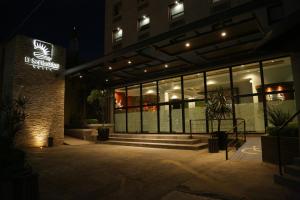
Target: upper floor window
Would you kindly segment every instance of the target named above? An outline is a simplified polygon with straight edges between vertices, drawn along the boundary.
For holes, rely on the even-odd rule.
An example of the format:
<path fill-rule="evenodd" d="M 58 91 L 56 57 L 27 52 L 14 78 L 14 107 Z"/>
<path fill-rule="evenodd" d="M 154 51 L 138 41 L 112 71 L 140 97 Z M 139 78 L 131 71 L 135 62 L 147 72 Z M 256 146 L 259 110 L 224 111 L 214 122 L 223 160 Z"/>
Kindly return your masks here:
<path fill-rule="evenodd" d="M 175 1 L 173 4 L 169 5 L 169 16 L 171 20 L 172 20 L 184 15 L 184 3 L 181 1 Z"/>
<path fill-rule="evenodd" d="M 121 6 L 122 6 L 121 2 L 117 2 L 119 3 L 114 4 L 113 9 L 113 16 L 115 17 L 120 15 L 121 13 Z"/>
<path fill-rule="evenodd" d="M 113 42 L 120 42 L 122 40 L 123 36 L 123 29 L 122 29 L 119 27 L 114 30 L 113 31 Z"/>
<path fill-rule="evenodd" d="M 150 26 L 150 17 L 146 15 L 144 15 L 138 19 L 138 30 L 141 31 L 149 28 Z"/>

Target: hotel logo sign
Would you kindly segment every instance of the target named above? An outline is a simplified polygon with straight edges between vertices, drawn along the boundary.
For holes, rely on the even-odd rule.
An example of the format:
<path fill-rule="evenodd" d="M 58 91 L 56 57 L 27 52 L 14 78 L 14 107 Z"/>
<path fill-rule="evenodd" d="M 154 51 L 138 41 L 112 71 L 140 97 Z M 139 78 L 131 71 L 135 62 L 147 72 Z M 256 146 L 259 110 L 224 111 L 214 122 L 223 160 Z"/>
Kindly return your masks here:
<path fill-rule="evenodd" d="M 60 64 L 53 62 L 52 62 L 54 50 L 53 45 L 49 43 L 43 41 L 37 40 L 33 40 L 33 49 L 34 49 L 33 53 L 33 57 L 30 57 L 26 56 L 25 59 L 25 63 L 32 66 L 35 69 L 47 70 L 52 71 L 54 70 L 55 71 L 60 69 Z"/>

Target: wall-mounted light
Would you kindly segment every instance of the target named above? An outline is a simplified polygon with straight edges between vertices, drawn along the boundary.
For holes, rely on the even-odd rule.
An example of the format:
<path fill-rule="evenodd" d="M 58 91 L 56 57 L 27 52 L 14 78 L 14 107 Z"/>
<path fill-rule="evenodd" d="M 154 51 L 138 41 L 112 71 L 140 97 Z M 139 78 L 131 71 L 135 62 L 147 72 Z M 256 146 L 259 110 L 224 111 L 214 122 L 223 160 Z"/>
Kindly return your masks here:
<path fill-rule="evenodd" d="M 223 31 L 221 33 L 221 37 L 223 37 L 223 38 L 227 36 L 227 32 Z"/>

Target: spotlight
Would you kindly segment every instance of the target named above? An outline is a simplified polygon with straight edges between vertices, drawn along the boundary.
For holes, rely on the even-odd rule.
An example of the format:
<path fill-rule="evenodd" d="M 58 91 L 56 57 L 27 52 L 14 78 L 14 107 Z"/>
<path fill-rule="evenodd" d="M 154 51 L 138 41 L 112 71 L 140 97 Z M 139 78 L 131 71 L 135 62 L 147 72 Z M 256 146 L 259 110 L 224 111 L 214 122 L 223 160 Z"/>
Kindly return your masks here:
<path fill-rule="evenodd" d="M 228 34 L 224 31 L 222 32 L 221 33 L 221 37 L 226 37 L 227 35 Z"/>

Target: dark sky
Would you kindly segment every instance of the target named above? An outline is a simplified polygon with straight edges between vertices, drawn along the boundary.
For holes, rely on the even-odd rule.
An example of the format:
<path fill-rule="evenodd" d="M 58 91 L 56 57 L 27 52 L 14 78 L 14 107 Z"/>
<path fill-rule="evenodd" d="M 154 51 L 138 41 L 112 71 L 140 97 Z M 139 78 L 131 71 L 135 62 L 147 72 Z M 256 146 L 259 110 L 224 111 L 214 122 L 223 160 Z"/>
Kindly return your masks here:
<path fill-rule="evenodd" d="M 40 8 L 36 11 L 17 33 L 26 35 L 34 38 L 43 40 L 66 47 L 68 46 L 70 35 L 74 26 L 77 27 L 79 38 L 81 59 L 88 60 L 99 57 L 103 54 L 104 32 L 104 12 L 105 0 L 44 0 L 44 2 Z M 0 0 L 0 41 L 2 42 L 13 33 L 16 28 L 33 9 L 42 0 Z"/>

